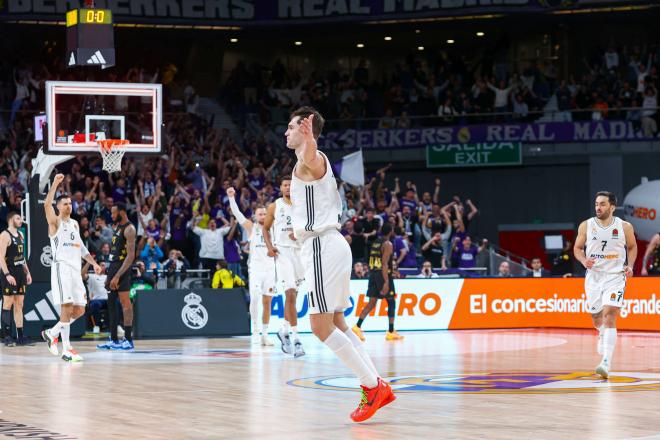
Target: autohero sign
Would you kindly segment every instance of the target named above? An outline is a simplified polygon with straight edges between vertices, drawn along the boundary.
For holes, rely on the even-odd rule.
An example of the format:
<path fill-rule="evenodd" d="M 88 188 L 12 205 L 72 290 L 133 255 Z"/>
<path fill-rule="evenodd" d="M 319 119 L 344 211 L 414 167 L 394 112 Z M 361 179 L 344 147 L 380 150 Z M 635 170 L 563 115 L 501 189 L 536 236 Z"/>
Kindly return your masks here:
<path fill-rule="evenodd" d="M 584 279 L 542 278 L 513 278 L 509 279 L 403 279 L 395 280 L 396 298 L 395 325 L 398 330 L 419 330 L 545 327 L 593 328 L 584 289 Z M 660 295 L 654 278 L 633 278 L 628 281 L 620 314 L 619 328 L 634 330 L 660 330 Z M 352 327 L 368 302 L 366 295 L 368 280 L 352 280 L 350 284 L 351 294 L 351 307 L 345 311 L 347 323 Z M 383 331 L 387 329 L 388 319 L 387 301 L 380 301 L 364 322 L 362 329 L 369 331 Z M 308 296 L 304 281 L 297 299 L 299 331 L 310 332 Z M 281 294 L 274 297 L 272 304 L 271 329 L 277 330 L 284 316 L 284 298 Z"/>

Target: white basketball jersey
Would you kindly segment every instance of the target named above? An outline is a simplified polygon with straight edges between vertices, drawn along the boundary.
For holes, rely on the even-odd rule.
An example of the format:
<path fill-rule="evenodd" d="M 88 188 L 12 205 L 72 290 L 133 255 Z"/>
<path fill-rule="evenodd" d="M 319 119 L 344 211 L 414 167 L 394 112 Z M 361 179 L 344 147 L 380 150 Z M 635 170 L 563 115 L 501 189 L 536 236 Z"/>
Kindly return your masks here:
<path fill-rule="evenodd" d="M 627 257 L 627 251 L 626 240 L 622 220 L 615 216 L 613 221 L 608 227 L 604 227 L 599 224 L 595 218 L 590 218 L 587 222 L 587 235 L 586 254 L 587 258 L 592 258 L 596 260 L 592 270 L 596 272 L 609 273 L 623 273 Z"/>
<path fill-rule="evenodd" d="M 312 236 L 316 236 L 331 229 L 339 230 L 342 210 L 342 204 L 330 163 L 326 156 L 319 152 L 325 160 L 327 173 L 318 180 L 306 182 L 296 177 L 295 173 L 297 165 L 294 169 L 291 183 L 292 219 L 294 234 L 297 240 L 301 242 Z"/>
<path fill-rule="evenodd" d="M 72 219 L 68 219 L 67 221 L 61 220 L 57 231 L 55 235 L 49 237 L 50 239 L 53 263 L 64 263 L 78 270 L 81 270 L 81 264 L 83 243 L 80 236 L 78 222 Z"/>
<path fill-rule="evenodd" d="M 248 264 L 250 270 L 260 270 L 263 268 L 268 268 L 274 266 L 274 258 L 267 256 L 267 247 L 264 238 L 262 225 L 254 222 L 252 228 L 249 241 L 249 255 Z"/>
<path fill-rule="evenodd" d="M 292 205 L 287 204 L 283 198 L 278 198 L 275 202 L 275 212 L 273 225 L 274 235 L 274 245 L 277 247 L 299 247 L 298 241 L 292 239 L 288 236 L 293 232 L 292 219 Z"/>

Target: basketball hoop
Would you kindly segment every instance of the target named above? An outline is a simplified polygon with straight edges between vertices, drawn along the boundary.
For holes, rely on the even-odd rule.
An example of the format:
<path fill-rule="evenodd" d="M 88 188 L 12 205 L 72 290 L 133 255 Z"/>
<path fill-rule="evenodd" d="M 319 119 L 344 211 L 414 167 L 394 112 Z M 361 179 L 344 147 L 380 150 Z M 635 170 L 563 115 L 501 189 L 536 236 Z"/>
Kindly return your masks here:
<path fill-rule="evenodd" d="M 127 150 L 124 146 L 129 143 L 129 140 L 123 139 L 109 139 L 105 140 L 97 140 L 98 148 L 103 160 L 103 164 L 102 168 L 109 173 L 118 172 L 121 170 L 121 162 L 123 157 Z"/>

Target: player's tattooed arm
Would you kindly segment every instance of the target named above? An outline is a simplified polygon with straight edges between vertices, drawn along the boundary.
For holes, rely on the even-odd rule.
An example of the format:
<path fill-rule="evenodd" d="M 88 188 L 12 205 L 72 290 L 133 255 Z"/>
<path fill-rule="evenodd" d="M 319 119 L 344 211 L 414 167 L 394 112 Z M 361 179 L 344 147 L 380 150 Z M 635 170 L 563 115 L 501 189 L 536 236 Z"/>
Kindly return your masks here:
<path fill-rule="evenodd" d="M 114 278 L 117 278 L 117 282 L 124 273 L 130 269 L 135 259 L 136 237 L 136 231 L 134 226 L 130 225 L 125 229 L 124 234 L 126 241 L 127 256 L 124 260 L 122 265 L 118 271 Z"/>

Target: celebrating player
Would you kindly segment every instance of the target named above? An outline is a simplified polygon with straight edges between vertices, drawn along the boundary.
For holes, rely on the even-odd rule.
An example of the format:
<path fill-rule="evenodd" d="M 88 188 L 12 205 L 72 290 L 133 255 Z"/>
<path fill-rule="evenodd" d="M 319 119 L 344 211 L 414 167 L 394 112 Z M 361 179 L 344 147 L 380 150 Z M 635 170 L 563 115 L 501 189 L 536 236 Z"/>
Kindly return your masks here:
<path fill-rule="evenodd" d="M 358 422 L 366 420 L 373 416 L 378 409 L 395 399 L 389 384 L 381 379 L 358 338 L 347 325 L 344 318 L 344 311 L 351 305 L 349 288 L 352 257 L 350 247 L 339 231 L 342 205 L 336 182 L 328 158 L 318 150 L 316 140 L 321 133 L 324 121 L 321 115 L 312 107 L 303 107 L 292 113 L 285 136 L 288 148 L 295 150 L 297 161 L 293 171 L 291 184 L 292 224 L 295 238 L 301 243 L 301 254 L 308 290 L 310 322 L 313 333 L 331 349 L 343 363 L 353 371 L 361 383 L 362 393 L 359 405 L 351 414 L 352 421 Z"/>
<path fill-rule="evenodd" d="M 52 252 L 51 279 L 51 288 L 54 305 L 61 306 L 60 320 L 52 328 L 42 331 L 41 335 L 53 355 L 59 355 L 57 344 L 61 334 L 63 348 L 62 359 L 71 362 L 78 362 L 84 360 L 72 347 L 69 340 L 71 323 L 85 314 L 86 293 L 81 274 L 81 258 L 93 266 L 96 273 L 100 274 L 102 270 L 91 255 L 81 240 L 79 224 L 70 217 L 72 210 L 71 196 L 63 194 L 57 198 L 56 204 L 59 214 L 56 215 L 53 206 L 53 201 L 57 188 L 64 179 L 64 174 L 57 174 L 45 199 L 44 206 L 47 221 Z"/>
<path fill-rule="evenodd" d="M 633 267 L 637 254 L 636 241 L 632 225 L 613 215 L 617 204 L 616 196 L 610 192 L 603 191 L 597 193 L 595 203 L 596 216 L 580 223 L 574 247 L 574 256 L 587 270 L 585 278 L 585 289 L 589 308 L 595 328 L 599 330 L 598 351 L 603 357 L 595 372 L 606 379 L 608 377 L 617 338 L 616 319 L 623 305 L 627 277 L 633 277 Z"/>
<path fill-rule="evenodd" d="M 280 186 L 282 196 L 268 206 L 267 214 L 264 223 L 264 237 L 268 251 L 268 255 L 275 258 L 275 263 L 277 279 L 285 293 L 285 308 L 284 313 L 285 317 L 282 328 L 278 332 L 278 337 L 281 342 L 283 351 L 291 355 L 292 349 L 290 330 L 293 337 L 293 351 L 296 358 L 304 355 L 305 353 L 298 335 L 296 302 L 298 286 L 305 277 L 300 258 L 300 247 L 293 234 L 292 222 L 292 205 L 290 196 L 291 176 L 285 176 L 282 180 Z M 271 226 L 274 232 L 272 241 L 270 232 Z"/>
<path fill-rule="evenodd" d="M 22 217 L 17 212 L 10 212 L 7 217 L 8 228 L 0 234 L 0 265 L 3 275 L 2 279 L 3 301 L 1 320 L 3 341 L 6 346 L 24 345 L 28 342 L 23 333 L 23 306 L 26 287 L 33 282 L 24 255 L 24 239 L 22 233 L 18 230 L 22 224 Z M 14 340 L 11 334 L 11 310 L 14 306 L 14 318 L 18 339 Z"/>
<path fill-rule="evenodd" d="M 239 224 L 247 230 L 249 237 L 249 258 L 248 262 L 250 301 L 250 315 L 252 320 L 253 342 L 257 335 L 259 297 L 261 297 L 263 305 L 262 318 L 261 343 L 264 346 L 272 346 L 273 342 L 268 337 L 268 326 L 270 321 L 272 298 L 275 291 L 275 270 L 273 258 L 269 256 L 264 238 L 264 220 L 266 216 L 266 210 L 262 207 L 257 208 L 255 212 L 256 224 L 252 221 L 245 218 L 238 207 L 235 200 L 235 189 L 230 187 L 227 192 L 231 209 Z"/>

